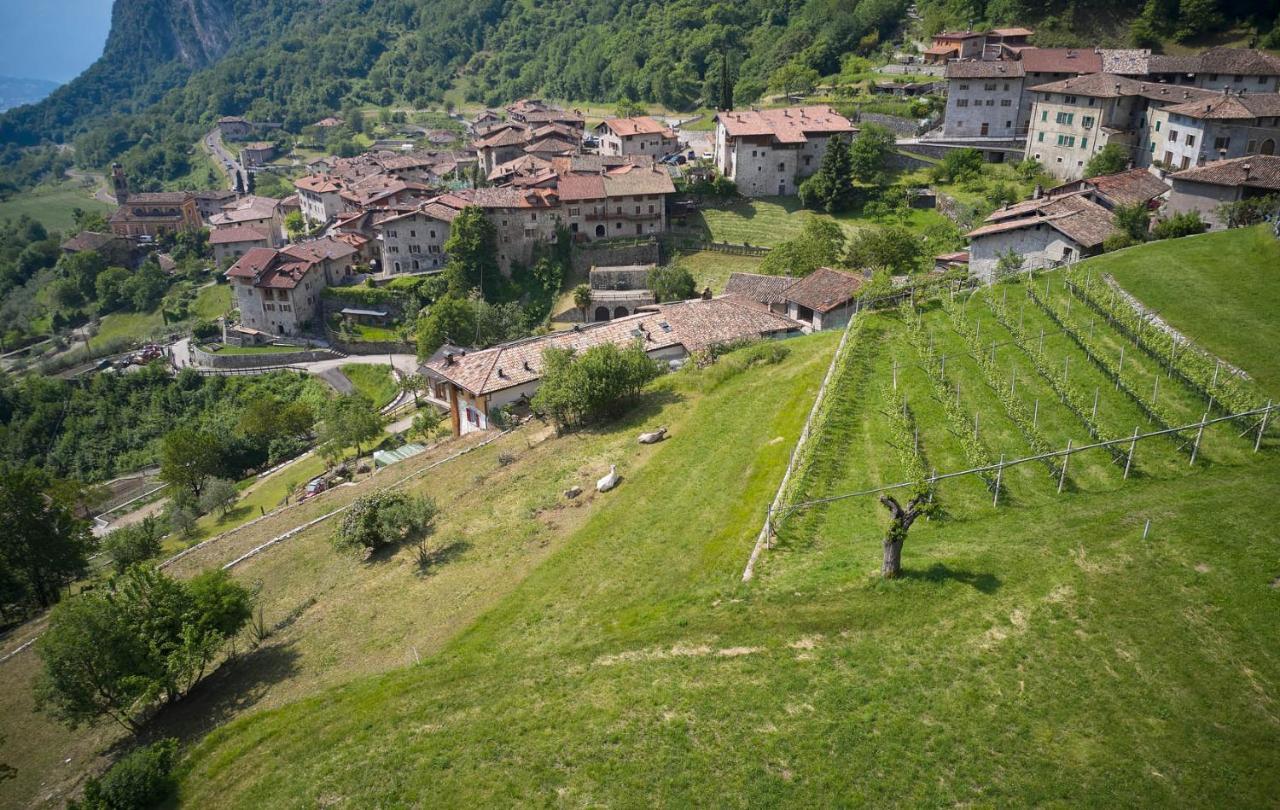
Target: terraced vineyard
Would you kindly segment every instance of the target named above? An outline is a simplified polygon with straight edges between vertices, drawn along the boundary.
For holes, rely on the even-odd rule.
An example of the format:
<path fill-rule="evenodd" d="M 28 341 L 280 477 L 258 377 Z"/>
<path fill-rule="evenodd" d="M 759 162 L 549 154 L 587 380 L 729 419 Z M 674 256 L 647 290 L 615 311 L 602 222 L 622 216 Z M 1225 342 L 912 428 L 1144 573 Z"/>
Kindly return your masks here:
<path fill-rule="evenodd" d="M 1255 414 L 1197 429 L 1179 429 L 1203 420 L 1265 407 L 1270 400 L 1256 385 L 1227 372 L 1204 351 L 1180 345 L 1148 325 L 1142 333 L 1127 303 L 1085 284 L 1085 275 L 1054 272 L 974 291 L 950 294 L 893 312 L 863 315 L 832 385 L 833 404 L 813 442 L 818 448 L 773 519 L 784 567 L 828 564 L 821 554 L 805 554 L 852 536 L 871 540 L 882 532 L 884 509 L 877 501 L 881 488 L 899 484 L 898 494 L 927 489 L 942 509 L 916 532 L 944 532 L 949 523 L 975 521 L 999 510 L 1038 506 L 1077 494 L 1121 494 L 1130 479 L 1168 480 L 1222 465 L 1242 465 L 1254 454 L 1263 417 Z M 1276 419 L 1268 414 L 1263 449 L 1276 442 Z M 944 477 L 967 469 L 973 474 Z"/>

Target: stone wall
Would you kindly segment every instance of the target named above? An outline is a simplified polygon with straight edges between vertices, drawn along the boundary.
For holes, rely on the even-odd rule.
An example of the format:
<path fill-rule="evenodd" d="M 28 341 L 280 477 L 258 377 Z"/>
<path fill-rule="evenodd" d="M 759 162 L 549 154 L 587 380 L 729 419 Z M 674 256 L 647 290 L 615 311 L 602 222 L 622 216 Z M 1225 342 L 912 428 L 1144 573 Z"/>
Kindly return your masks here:
<path fill-rule="evenodd" d="M 224 369 L 233 369 L 256 368 L 286 365 L 303 362 L 311 362 L 335 358 L 334 352 L 322 349 L 298 351 L 283 351 L 278 353 L 230 354 L 211 352 L 193 344 L 190 349 L 191 358 L 194 364 L 207 368 Z"/>
<path fill-rule="evenodd" d="M 659 242 L 655 239 L 637 242 L 630 240 L 613 244 L 606 242 L 599 242 L 576 245 L 573 251 L 572 262 L 573 270 L 578 273 L 586 273 L 593 266 L 608 266 L 657 264 L 661 262 Z"/>

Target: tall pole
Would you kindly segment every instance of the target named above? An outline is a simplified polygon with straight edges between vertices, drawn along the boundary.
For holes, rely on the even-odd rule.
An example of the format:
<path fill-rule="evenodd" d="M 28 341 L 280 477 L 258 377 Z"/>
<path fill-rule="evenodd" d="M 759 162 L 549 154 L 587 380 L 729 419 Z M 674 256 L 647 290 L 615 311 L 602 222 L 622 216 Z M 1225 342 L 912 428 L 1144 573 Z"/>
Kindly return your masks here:
<path fill-rule="evenodd" d="M 1071 440 L 1068 439 L 1066 450 L 1063 459 L 1057 491 L 1059 495 L 1062 493 L 1065 482 L 1065 477 L 1067 473 L 1067 468 L 1070 456 L 1072 444 Z"/>
<path fill-rule="evenodd" d="M 1004 461 L 1005 455 L 1002 453 L 1000 457 L 1000 462 L 997 471 L 997 476 L 995 484 L 993 500 L 993 507 L 998 507 L 999 495 L 1001 486 Z"/>
<path fill-rule="evenodd" d="M 1123 478 L 1127 479 L 1129 476 L 1136 446 L 1137 439 L 1140 431 L 1136 425 L 1134 431 L 1127 457 Z"/>
<path fill-rule="evenodd" d="M 1205 427 L 1204 422 L 1208 420 L 1209 413 L 1206 411 L 1198 428 L 1190 460 L 1189 465 L 1193 466 L 1195 462 L 1198 453 L 1198 449 Z"/>

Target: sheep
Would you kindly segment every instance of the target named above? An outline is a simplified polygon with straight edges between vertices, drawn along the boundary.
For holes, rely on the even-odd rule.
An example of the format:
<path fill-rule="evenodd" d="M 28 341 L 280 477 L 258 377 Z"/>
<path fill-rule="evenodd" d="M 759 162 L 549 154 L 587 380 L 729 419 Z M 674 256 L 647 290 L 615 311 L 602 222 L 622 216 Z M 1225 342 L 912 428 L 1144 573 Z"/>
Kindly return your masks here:
<path fill-rule="evenodd" d="M 641 433 L 638 440 L 639 444 L 652 444 L 664 440 L 667 432 L 667 427 L 663 426 L 652 432 Z"/>
<path fill-rule="evenodd" d="M 610 490 L 617 486 L 621 477 L 617 474 L 616 465 L 611 465 L 609 473 L 597 481 L 597 491 L 602 493 Z"/>

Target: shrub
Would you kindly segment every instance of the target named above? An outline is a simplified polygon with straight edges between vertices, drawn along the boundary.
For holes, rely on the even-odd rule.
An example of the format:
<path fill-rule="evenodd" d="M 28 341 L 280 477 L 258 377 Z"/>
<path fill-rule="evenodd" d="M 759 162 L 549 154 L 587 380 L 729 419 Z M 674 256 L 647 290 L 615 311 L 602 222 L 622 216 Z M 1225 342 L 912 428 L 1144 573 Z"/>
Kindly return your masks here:
<path fill-rule="evenodd" d="M 1202 221 L 1197 210 L 1175 214 L 1169 218 L 1156 223 L 1151 232 L 1155 239 L 1162 239 L 1175 238 L 1202 233 L 1208 228 L 1207 224 Z"/>
<path fill-rule="evenodd" d="M 111 559 L 114 570 L 118 573 L 122 573 L 131 565 L 157 557 L 160 553 L 162 532 L 160 523 L 155 516 L 149 516 L 139 523 L 119 528 L 109 533 L 103 543 L 104 550 Z"/>
<path fill-rule="evenodd" d="M 703 372 L 703 390 L 712 390 L 753 367 L 760 365 L 772 365 L 780 362 L 788 356 L 790 348 L 781 342 L 769 340 L 749 342 L 745 347 L 722 356 Z"/>
<path fill-rule="evenodd" d="M 1110 253 L 1139 243 L 1128 233 L 1121 230 L 1113 231 L 1113 232 L 1104 239 L 1103 244 L 1103 251 Z"/>
<path fill-rule="evenodd" d="M 415 540 L 429 533 L 438 512 L 435 502 L 427 497 L 413 497 L 403 492 L 387 490 L 357 498 L 347 511 L 333 537 L 334 544 L 339 548 L 352 549 L 364 549 L 367 555 L 381 548 L 407 540 Z"/>
<path fill-rule="evenodd" d="M 80 810 L 143 810 L 161 805 L 175 790 L 176 784 L 172 771 L 177 751 L 177 739 L 169 738 L 153 744 L 135 749 L 116 763 L 102 777 L 90 778 L 86 784 L 83 801 L 79 803 L 72 802 L 67 806 Z"/>
<path fill-rule="evenodd" d="M 611 418 L 619 414 L 644 385 L 659 374 L 658 364 L 646 355 L 642 345 L 638 341 L 623 349 L 611 343 L 594 346 L 579 355 L 570 349 L 549 348 L 543 352 L 543 382 L 531 403 L 534 412 L 550 417 L 561 431 L 586 422 Z"/>
<path fill-rule="evenodd" d="M 1125 170 L 1129 162 L 1129 156 L 1127 150 L 1118 144 L 1109 143 L 1091 157 L 1084 167 L 1084 176 L 1088 178 L 1096 176 L 1114 174 Z"/>

